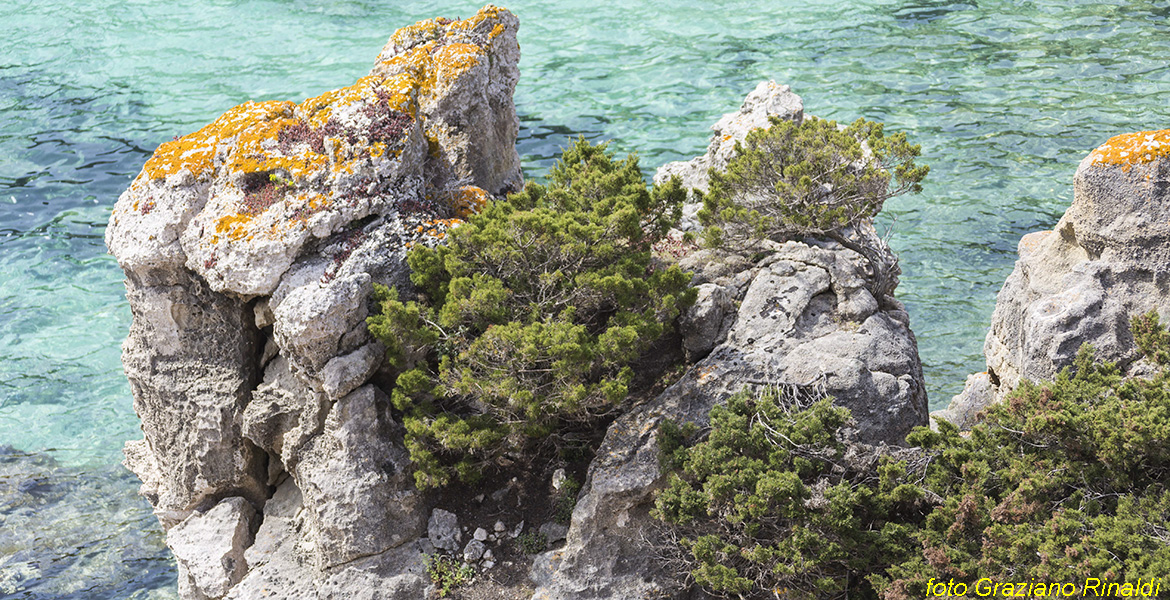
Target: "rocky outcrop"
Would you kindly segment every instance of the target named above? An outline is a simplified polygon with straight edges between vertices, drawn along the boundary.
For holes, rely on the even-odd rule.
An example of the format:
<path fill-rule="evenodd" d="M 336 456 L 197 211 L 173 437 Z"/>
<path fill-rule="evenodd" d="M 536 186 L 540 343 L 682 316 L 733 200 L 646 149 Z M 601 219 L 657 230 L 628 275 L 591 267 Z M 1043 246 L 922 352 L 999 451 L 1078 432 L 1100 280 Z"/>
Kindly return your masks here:
<path fill-rule="evenodd" d="M 393 420 L 386 395 L 368 383 L 383 360 L 384 350 L 365 330 L 374 282 L 409 290 L 404 255 L 412 244 L 437 242 L 445 229 L 495 195 L 519 188 L 522 180 L 514 141 L 519 127 L 511 95 L 518 78 L 517 19 L 506 10 L 489 6 L 468 20 L 430 19 L 394 33 L 369 74 L 350 86 L 299 102 L 249 102 L 232 109 L 199 131 L 161 145 L 114 207 L 105 241 L 125 272 L 133 323 L 122 356 L 145 439 L 126 444 L 126 465 L 139 476 L 178 560 L 184 598 L 335 597 L 365 588 L 378 598 L 419 598 L 426 584 L 413 542 L 425 529 L 428 508 L 411 484 L 400 425 Z"/>
<path fill-rule="evenodd" d="M 706 153 L 687 161 L 678 161 L 665 164 L 655 173 L 654 181 L 661 184 L 672 177 L 678 177 L 685 188 L 706 192 L 709 185 L 709 169 L 724 170 L 734 155 L 736 144 L 744 141 L 751 130 L 769 127 L 771 117 L 800 123 L 804 116 L 802 99 L 786 85 L 780 85 L 773 81 L 766 81 L 760 83 L 745 99 L 738 111 L 726 114 L 710 127 L 713 132 Z M 684 204 L 682 220 L 679 226 L 680 231 L 697 231 L 701 229 L 696 216 L 702 206 L 700 202 L 692 201 Z"/>
<path fill-rule="evenodd" d="M 900 443 L 912 427 L 926 424 L 927 403 L 920 361 L 907 313 L 893 297 L 873 298 L 866 261 L 838 244 L 811 241 L 775 244 L 769 254 L 758 261 L 702 250 L 683 259 L 682 266 L 695 271 L 701 299 L 682 320 L 684 345 L 695 355 L 707 354 L 656 399 L 618 418 L 607 432 L 575 510 L 565 547 L 541 556 L 533 566 L 533 579 L 540 585 L 533 600 L 679 597 L 677 573 L 664 572 L 654 548 L 655 525 L 649 515 L 654 493 L 666 477 L 659 468 L 657 433 L 663 419 L 704 424 L 711 408 L 742 389 L 791 384 L 821 389 L 853 412 L 862 441 Z M 784 118 L 800 118 L 801 100 L 786 87 L 766 82 L 751 93 L 740 112 L 721 118 L 708 154 L 692 162 L 667 164 L 655 179 L 681 174 L 693 183 L 699 177 L 693 171 L 721 161 L 719 152 L 730 140 L 743 138 L 749 128 L 766 125 L 768 111 Z"/>
<path fill-rule="evenodd" d="M 1131 317 L 1156 309 L 1163 318 L 1170 317 L 1170 129 L 1121 135 L 1110 139 L 1083 159 L 1074 176 L 1074 202 L 1053 229 L 1029 234 L 1020 239 L 1018 261 L 999 294 L 985 346 L 988 385 L 971 384 L 952 404 L 950 415 L 957 411 L 966 413 L 1004 397 L 1023 380 L 1049 380 L 1071 363 L 1081 345 L 1090 343 L 1099 359 L 1117 362 L 1128 375 L 1142 371 L 1129 327 Z"/>

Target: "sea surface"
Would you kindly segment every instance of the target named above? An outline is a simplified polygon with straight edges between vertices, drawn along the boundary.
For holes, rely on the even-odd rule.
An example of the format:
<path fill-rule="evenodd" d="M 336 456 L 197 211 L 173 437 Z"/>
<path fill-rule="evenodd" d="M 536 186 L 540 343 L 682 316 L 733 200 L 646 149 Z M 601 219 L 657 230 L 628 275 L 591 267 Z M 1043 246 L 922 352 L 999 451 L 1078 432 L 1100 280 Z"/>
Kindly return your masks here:
<path fill-rule="evenodd" d="M 1020 235 L 1053 226 L 1072 199 L 1072 174 L 1085 154 L 1117 133 L 1170 127 L 1170 1 L 848 1 L 826 2 L 683 0 L 668 3 L 628 0 L 519 0 L 507 6 L 521 18 L 522 75 L 516 94 L 525 175 L 538 178 L 572 136 L 609 141 L 619 153 L 637 152 L 647 174 L 666 162 L 702 154 L 713 122 L 763 79 L 787 83 L 803 97 L 807 113 L 839 120 L 874 119 L 918 142 L 932 170 L 922 194 L 890 200 L 880 220 L 904 268 L 898 294 L 908 307 L 925 367 L 932 408 L 942 407 L 960 389 L 967 374 L 984 370 L 981 348 L 996 294 L 1012 267 Z M 477 3 L 343 0 L 125 0 L 4 0 L 0 56 L 0 598 L 57 599 L 174 598 L 175 572 L 147 503 L 135 495 L 136 480 L 118 465 L 123 442 L 141 436 L 118 355 L 130 321 L 119 269 L 102 242 L 112 205 L 159 143 L 192 131 L 244 100 L 300 99 L 351 83 L 366 72 L 394 29 L 431 16 L 470 17 Z"/>

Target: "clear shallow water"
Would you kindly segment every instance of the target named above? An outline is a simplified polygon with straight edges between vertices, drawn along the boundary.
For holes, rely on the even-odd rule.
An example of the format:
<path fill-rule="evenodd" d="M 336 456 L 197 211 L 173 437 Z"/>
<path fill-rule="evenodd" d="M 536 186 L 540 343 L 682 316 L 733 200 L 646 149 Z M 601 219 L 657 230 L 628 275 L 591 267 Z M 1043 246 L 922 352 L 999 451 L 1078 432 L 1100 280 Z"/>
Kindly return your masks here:
<path fill-rule="evenodd" d="M 709 124 L 733 108 L 760 79 L 790 83 L 812 114 L 847 121 L 863 116 L 909 134 L 933 168 L 923 194 L 891 200 L 882 218 L 904 269 L 899 295 L 909 307 L 935 408 L 959 390 L 967 373 L 983 370 L 981 347 L 996 293 L 1010 271 L 1020 235 L 1053 225 L 1072 198 L 1071 177 L 1080 159 L 1112 134 L 1170 126 L 1170 1 L 1123 2 L 852 2 L 810 7 L 804 3 L 691 0 L 670 3 L 563 0 L 556 3 L 530 0 L 507 4 L 521 18 L 522 78 L 515 97 L 522 124 L 520 146 L 528 176 L 539 175 L 571 135 L 610 140 L 618 152 L 637 151 L 646 170 L 703 152 Z M 68 547 L 117 557 L 124 546 L 103 540 L 140 538 L 149 576 L 130 576 L 112 560 L 91 560 L 86 568 L 43 570 L 17 587 L 0 588 L 0 597 L 63 598 L 80 589 L 91 599 L 166 594 L 174 579 L 144 501 L 134 500 L 131 477 L 115 477 L 121 443 L 140 436 L 119 362 L 119 345 L 130 323 L 118 269 L 101 242 L 109 209 L 157 144 L 200 127 L 229 107 L 249 99 L 300 99 L 350 83 L 365 73 L 393 29 L 429 16 L 469 17 L 480 6 L 474 2 L 429 2 L 389 8 L 384 2 L 307 0 L 197 0 L 189 3 L 8 0 L 0 46 L 0 443 L 53 458 L 59 473 L 85 483 L 76 494 L 62 493 L 52 506 L 86 518 L 71 526 L 55 519 L 19 519 L 13 507 L 31 494 L 0 471 L 0 582 L 13 573 L 16 548 L 44 557 L 71 556 Z M 85 501 L 98 479 L 123 508 Z M 4 534 L 18 529 L 26 534 L 7 543 Z"/>

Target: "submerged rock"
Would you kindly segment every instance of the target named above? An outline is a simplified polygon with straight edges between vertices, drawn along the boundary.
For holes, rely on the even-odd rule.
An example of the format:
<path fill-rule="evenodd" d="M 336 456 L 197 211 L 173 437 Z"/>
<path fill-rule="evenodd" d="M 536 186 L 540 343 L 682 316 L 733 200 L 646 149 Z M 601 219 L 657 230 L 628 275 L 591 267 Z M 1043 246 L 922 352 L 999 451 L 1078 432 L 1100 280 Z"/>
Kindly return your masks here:
<path fill-rule="evenodd" d="M 135 598 L 174 598 L 175 570 L 158 524 L 144 501 L 134 493 L 137 483 L 132 475 L 117 465 L 92 469 L 63 465 L 47 454 L 27 453 L 0 444 L 0 597 L 36 599 L 80 598 L 96 600 L 121 600 L 133 594 Z M 108 515 L 107 520 L 95 519 L 95 515 Z"/>
<path fill-rule="evenodd" d="M 1135 370 L 1137 353 L 1129 328 L 1130 318 L 1154 309 L 1165 319 L 1170 317 L 1170 129 L 1115 136 L 1087 156 L 1080 164 L 1074 177 L 1074 201 L 1053 230 L 1027 234 L 1019 242 L 1019 259 L 1000 292 L 984 348 L 994 398 L 1001 399 L 1024 379 L 1049 380 L 1071 363 L 1081 345 L 1090 343 L 1099 359 L 1117 362 L 1128 375 Z"/>
<path fill-rule="evenodd" d="M 257 597 L 263 589 L 282 597 L 331 597 L 345 595 L 348 586 L 379 587 L 378 598 L 419 598 L 421 561 L 401 554 L 424 529 L 427 508 L 410 480 L 400 424 L 394 422 L 386 396 L 367 383 L 384 360 L 384 347 L 371 339 L 365 327 L 374 282 L 412 293 L 404 256 L 413 243 L 436 244 L 450 227 L 495 196 L 521 187 L 515 139 L 519 126 L 511 96 L 518 78 L 517 19 L 505 9 L 488 6 L 467 20 L 431 19 L 400 30 L 390 38 L 369 74 L 350 86 L 299 102 L 249 102 L 232 109 L 201 130 L 160 146 L 113 209 L 105 241 L 124 271 L 133 320 L 122 358 L 143 426 L 144 439 L 126 444 L 126 465 L 137 474 L 185 569 L 183 597 Z M 187 540 L 230 499 L 250 533 L 233 537 L 223 573 L 201 564 L 208 555 Z M 300 498 L 295 514 L 268 514 L 275 488 Z M 264 546 L 250 552 L 253 530 Z"/>

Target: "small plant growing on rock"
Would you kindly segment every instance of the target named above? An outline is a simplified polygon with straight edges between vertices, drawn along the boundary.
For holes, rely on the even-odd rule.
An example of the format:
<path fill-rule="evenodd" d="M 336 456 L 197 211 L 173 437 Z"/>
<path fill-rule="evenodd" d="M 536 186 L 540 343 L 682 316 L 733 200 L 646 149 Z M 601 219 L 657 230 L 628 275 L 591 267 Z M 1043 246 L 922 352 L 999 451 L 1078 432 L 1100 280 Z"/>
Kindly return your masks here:
<path fill-rule="evenodd" d="M 441 554 L 428 554 L 423 557 L 427 574 L 437 591 L 440 597 L 444 597 L 454 589 L 467 583 L 475 576 L 475 570 L 472 566 L 462 562 L 452 556 Z"/>
<path fill-rule="evenodd" d="M 569 475 L 562 483 L 560 488 L 556 493 L 553 500 L 553 518 L 555 522 L 564 525 L 568 525 L 572 518 L 572 514 L 577 502 L 577 497 L 582 485 Z"/>
<path fill-rule="evenodd" d="M 393 405 L 402 413 L 417 484 L 423 488 L 445 485 L 454 478 L 469 483 L 502 458 L 530 456 L 543 439 L 555 445 L 566 428 L 584 426 L 611 412 L 625 397 L 633 375 L 629 365 L 670 328 L 678 313 L 695 300 L 685 272 L 653 262 L 650 249 L 677 221 L 684 192 L 677 181 L 647 189 L 634 156 L 618 162 L 601 147 L 579 139 L 552 169 L 548 187 L 530 183 L 523 192 L 491 204 L 449 232 L 447 245 L 432 249 L 418 246 L 408 256 L 413 281 L 425 295 L 422 301 L 402 301 L 394 290 L 375 289 L 380 312 L 368 320 L 370 332 L 386 345 L 388 359 L 402 371 L 392 392 Z"/>
<path fill-rule="evenodd" d="M 907 143 L 904 133 L 885 137 L 882 124 L 861 119 L 842 129 L 835 122 L 808 117 L 798 124 L 774 118 L 770 128 L 752 131 L 742 144 L 737 143 L 735 155 L 723 173 L 712 169 L 710 189 L 704 198 L 704 207 L 699 214 L 707 245 L 751 252 L 764 239 L 779 240 L 806 237 L 828 237 L 865 257 L 874 272 L 874 295 L 891 292 L 897 267 L 896 260 L 879 238 L 859 228 L 880 211 L 887 199 L 901 194 L 918 192 L 930 168 L 914 163 L 921 147 Z"/>
<path fill-rule="evenodd" d="M 548 546 L 548 540 L 545 534 L 533 531 L 529 531 L 520 535 L 516 540 L 518 547 L 524 554 L 531 555 L 538 554 L 545 551 Z"/>

